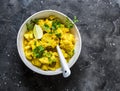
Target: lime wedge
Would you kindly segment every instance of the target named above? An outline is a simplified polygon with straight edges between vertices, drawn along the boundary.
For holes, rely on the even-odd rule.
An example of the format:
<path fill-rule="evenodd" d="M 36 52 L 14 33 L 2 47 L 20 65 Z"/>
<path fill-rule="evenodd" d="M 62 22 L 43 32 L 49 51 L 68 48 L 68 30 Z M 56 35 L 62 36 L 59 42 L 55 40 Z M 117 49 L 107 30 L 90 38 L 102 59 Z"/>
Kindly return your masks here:
<path fill-rule="evenodd" d="M 35 24 L 33 31 L 33 33 L 36 39 L 41 39 L 43 35 L 43 31 L 41 27 L 40 26 Z"/>

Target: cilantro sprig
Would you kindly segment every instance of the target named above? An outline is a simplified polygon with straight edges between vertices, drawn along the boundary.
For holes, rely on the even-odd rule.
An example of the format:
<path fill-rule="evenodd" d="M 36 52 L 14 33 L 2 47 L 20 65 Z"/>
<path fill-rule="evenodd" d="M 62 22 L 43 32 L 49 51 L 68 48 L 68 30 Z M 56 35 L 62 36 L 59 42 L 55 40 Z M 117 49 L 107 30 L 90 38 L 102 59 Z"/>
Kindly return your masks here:
<path fill-rule="evenodd" d="M 55 19 L 52 23 L 52 30 L 55 30 L 53 31 L 57 30 L 57 27 L 58 29 L 61 25 L 60 21 L 56 20 Z"/>
<path fill-rule="evenodd" d="M 33 51 L 33 54 L 35 58 L 38 58 L 42 57 L 44 51 L 44 47 L 40 45 L 41 46 L 37 46 Z"/>
<path fill-rule="evenodd" d="M 73 21 L 75 23 L 79 22 L 79 21 L 75 15 Z"/>
<path fill-rule="evenodd" d="M 46 31 L 50 30 L 50 27 L 46 24 L 44 24 L 43 29 Z"/>
<path fill-rule="evenodd" d="M 66 27 L 70 29 L 73 28 L 73 24 L 67 17 L 65 23 L 66 23 Z M 75 15 L 73 21 L 75 23 L 79 22 L 79 21 Z"/>
<path fill-rule="evenodd" d="M 33 30 L 34 26 L 34 25 L 38 23 L 39 19 L 33 19 L 35 20 L 31 20 L 30 23 L 26 23 L 27 30 Z"/>
<path fill-rule="evenodd" d="M 65 23 L 66 23 L 66 27 L 70 29 L 73 28 L 73 24 L 67 17 Z"/>

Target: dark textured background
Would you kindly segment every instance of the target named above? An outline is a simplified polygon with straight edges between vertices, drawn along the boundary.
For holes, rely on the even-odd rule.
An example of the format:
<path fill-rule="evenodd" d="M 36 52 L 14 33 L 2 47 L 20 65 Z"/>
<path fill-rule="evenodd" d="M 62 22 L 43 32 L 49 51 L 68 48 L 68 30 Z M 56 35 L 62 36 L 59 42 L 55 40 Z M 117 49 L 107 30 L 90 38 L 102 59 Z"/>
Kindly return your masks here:
<path fill-rule="evenodd" d="M 119 3 L 120 5 L 120 0 L 0 0 L 0 91 L 120 91 L 120 8 Z M 75 65 L 71 68 L 72 72 L 71 76 L 65 80 L 62 75 L 52 76 L 45 76 L 37 74 L 28 69 L 22 62 L 17 51 L 16 43 L 16 39 L 19 28 L 26 18 L 36 12 L 45 9 L 54 9 L 64 13 L 73 19 L 74 16 L 77 16 L 80 21 L 77 25 L 81 33 L 82 39 L 82 49 L 81 54 L 78 60 Z"/>

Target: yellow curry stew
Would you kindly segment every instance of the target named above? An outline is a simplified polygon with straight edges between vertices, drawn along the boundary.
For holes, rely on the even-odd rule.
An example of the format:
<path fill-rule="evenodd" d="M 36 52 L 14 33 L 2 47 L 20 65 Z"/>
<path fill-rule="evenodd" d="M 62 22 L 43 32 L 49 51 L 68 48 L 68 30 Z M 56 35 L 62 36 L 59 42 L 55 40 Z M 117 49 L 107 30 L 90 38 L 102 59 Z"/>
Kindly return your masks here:
<path fill-rule="evenodd" d="M 71 33 L 70 28 L 72 28 L 73 25 L 67 21 L 66 22 L 71 25 L 69 25 L 63 24 L 57 17 L 53 16 L 48 16 L 50 17 L 39 19 L 35 19 L 30 21 L 32 22 L 26 24 L 27 28 L 27 30 L 24 35 L 23 45 L 24 49 L 24 52 L 26 57 L 34 66 L 38 67 L 43 70 L 55 70 L 59 68 L 60 68 L 60 63 L 58 55 L 56 48 L 56 47 L 59 43 L 61 49 L 64 56 L 68 63 L 70 59 L 74 54 L 75 38 L 73 34 Z M 36 39 L 34 35 L 33 30 L 35 26 L 35 24 L 39 25 L 41 27 L 43 34 L 42 38 L 40 39 Z"/>

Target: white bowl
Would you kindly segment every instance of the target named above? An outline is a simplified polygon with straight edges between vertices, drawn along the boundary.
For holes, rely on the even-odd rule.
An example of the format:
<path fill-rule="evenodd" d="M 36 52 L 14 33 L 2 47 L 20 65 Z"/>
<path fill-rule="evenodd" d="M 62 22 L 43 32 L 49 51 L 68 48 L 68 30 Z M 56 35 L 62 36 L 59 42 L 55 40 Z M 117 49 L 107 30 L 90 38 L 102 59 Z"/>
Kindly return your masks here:
<path fill-rule="evenodd" d="M 62 20 L 63 24 L 65 22 L 66 18 L 67 17 L 74 25 L 74 26 L 71 31 L 72 35 L 73 33 L 75 37 L 75 52 L 73 56 L 70 60 L 68 64 L 69 68 L 70 68 L 74 65 L 78 58 L 80 54 L 81 50 L 81 45 L 82 45 L 80 33 L 78 29 L 74 23 L 69 17 L 62 13 L 55 10 L 42 10 L 44 11 L 40 11 L 34 14 L 25 20 L 21 27 L 20 27 L 17 37 L 17 48 L 20 56 L 23 62 L 28 68 L 37 73 L 45 75 L 56 75 L 62 73 L 62 69 L 60 68 L 54 71 L 45 71 L 31 64 L 31 62 L 27 60 L 24 53 L 23 44 L 23 36 L 26 31 L 27 31 L 26 27 L 26 23 L 30 22 L 31 19 L 42 18 L 49 17 L 47 16 L 53 15 L 57 17 Z"/>

